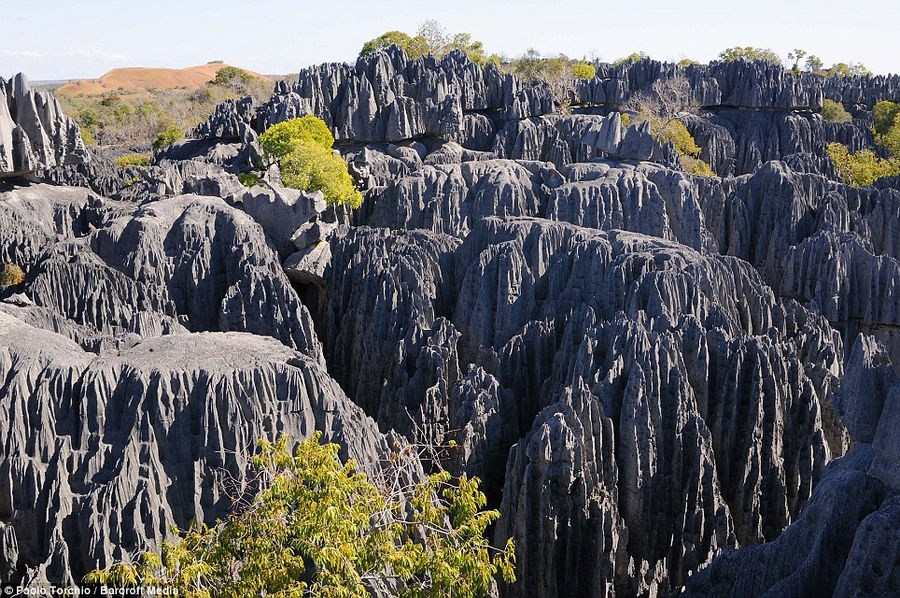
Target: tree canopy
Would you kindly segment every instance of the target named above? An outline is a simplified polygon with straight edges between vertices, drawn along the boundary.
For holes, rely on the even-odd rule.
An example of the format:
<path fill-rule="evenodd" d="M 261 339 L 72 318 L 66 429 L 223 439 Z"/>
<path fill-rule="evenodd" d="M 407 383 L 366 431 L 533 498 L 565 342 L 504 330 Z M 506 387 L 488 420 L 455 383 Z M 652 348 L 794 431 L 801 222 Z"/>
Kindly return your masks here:
<path fill-rule="evenodd" d="M 178 588 L 180 596 L 194 597 L 297 596 L 368 598 L 371 587 L 389 587 L 397 596 L 410 598 L 473 597 L 487 594 L 496 574 L 513 581 L 513 546 L 509 542 L 504 550 L 493 549 L 484 537 L 486 528 L 500 515 L 497 511 L 483 511 L 486 500 L 477 479 L 463 476 L 454 481 L 446 471 L 436 474 L 404 491 L 400 477 L 377 487 L 352 461 L 339 462 L 337 444 L 320 444 L 319 433 L 288 451 L 288 439 L 284 435 L 274 442 L 260 441 L 260 452 L 251 460 L 262 488 L 245 509 L 212 527 L 195 525 L 174 542 L 165 542 L 160 554 L 149 552 L 142 555 L 136 564 L 120 564 L 89 574 L 84 581 L 115 586 L 149 585 Z"/>
<path fill-rule="evenodd" d="M 279 164 L 282 181 L 286 186 L 310 192 L 321 191 L 326 201 L 333 204 L 341 204 L 356 208 L 362 204 L 362 195 L 356 187 L 343 159 L 331 150 L 335 139 L 323 120 L 311 115 L 288 120 L 272 126 L 258 138 L 265 160 Z"/>
<path fill-rule="evenodd" d="M 415 37 L 401 31 L 390 31 L 364 43 L 359 56 L 366 56 L 393 45 L 397 45 L 411 58 L 417 58 L 422 56 L 429 55 L 439 58 L 455 49 L 465 52 L 471 61 L 482 66 L 488 62 L 499 63 L 499 57 L 495 55 L 487 56 L 481 41 L 473 40 L 470 33 L 448 34 L 442 25 L 434 20 L 426 20 L 420 27 Z"/>
<path fill-rule="evenodd" d="M 719 55 L 720 59 L 727 62 L 735 61 L 741 59 L 749 61 L 762 61 L 777 65 L 783 65 L 782 60 L 778 54 L 771 49 L 763 48 L 758 48 L 749 46 L 745 47 L 736 46 L 723 50 Z"/>

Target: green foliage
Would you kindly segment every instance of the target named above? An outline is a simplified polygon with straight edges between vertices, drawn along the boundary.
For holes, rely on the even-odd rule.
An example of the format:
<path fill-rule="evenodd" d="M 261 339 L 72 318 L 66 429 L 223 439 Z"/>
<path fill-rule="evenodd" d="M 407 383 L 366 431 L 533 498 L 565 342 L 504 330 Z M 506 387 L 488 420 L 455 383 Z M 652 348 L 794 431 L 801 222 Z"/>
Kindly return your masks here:
<path fill-rule="evenodd" d="M 249 83 L 254 79 L 253 75 L 242 69 L 231 66 L 224 66 L 216 72 L 216 77 L 211 81 L 211 85 L 228 86 L 232 85 L 236 82 L 241 82 L 245 84 Z"/>
<path fill-rule="evenodd" d="M 620 113 L 620 119 L 622 126 L 627 128 L 631 123 L 631 116 L 627 113 L 622 112 L 624 113 Z"/>
<path fill-rule="evenodd" d="M 761 61 L 777 65 L 783 65 L 782 60 L 777 53 L 770 49 L 736 46 L 724 50 L 718 55 L 721 60 L 729 62 L 741 59 L 748 61 Z"/>
<path fill-rule="evenodd" d="M 900 104 L 883 100 L 876 103 L 873 108 L 873 133 L 880 135 L 884 135 L 895 125 L 897 116 L 900 115 Z"/>
<path fill-rule="evenodd" d="M 707 177 L 715 177 L 716 173 L 712 169 L 708 163 L 701 159 L 688 156 L 682 156 L 682 161 L 685 171 L 693 175 Z"/>
<path fill-rule="evenodd" d="M 821 114 L 824 120 L 831 123 L 844 123 L 852 121 L 852 116 L 846 111 L 841 103 L 828 99 L 824 99 Z"/>
<path fill-rule="evenodd" d="M 253 187 L 258 185 L 262 182 L 260 176 L 254 173 L 247 172 L 245 173 L 239 173 L 237 177 L 241 184 L 246 187 Z"/>
<path fill-rule="evenodd" d="M 131 166 L 148 166 L 150 162 L 150 157 L 145 154 L 133 153 L 131 154 L 127 154 L 117 157 L 114 162 L 115 167 L 120 170 Z"/>
<path fill-rule="evenodd" d="M 847 146 L 837 143 L 830 143 L 827 147 L 828 153 L 843 181 L 848 184 L 858 187 L 871 185 L 880 178 L 891 176 L 900 176 L 900 158 L 894 158 L 886 159 L 878 157 L 873 151 L 863 149 L 851 155 Z"/>
<path fill-rule="evenodd" d="M 282 181 L 286 186 L 310 192 L 321 191 L 327 202 L 348 205 L 354 209 L 362 204 L 362 195 L 356 187 L 343 159 L 330 150 L 335 140 L 323 120 L 313 116 L 305 116 L 276 124 L 260 135 L 259 141 L 265 158 L 270 162 L 277 162 L 280 168 Z"/>
<path fill-rule="evenodd" d="M 80 128 L 80 132 L 82 140 L 86 146 L 95 147 L 97 144 L 96 140 L 90 130 L 86 128 Z"/>
<path fill-rule="evenodd" d="M 577 79 L 590 80 L 595 78 L 596 74 L 596 67 L 589 63 L 583 62 L 579 62 L 571 66 L 572 76 Z"/>
<path fill-rule="evenodd" d="M 269 128 L 259 138 L 260 145 L 264 153 L 271 159 L 279 159 L 284 157 L 300 144 L 305 143 L 312 143 L 330 150 L 334 143 L 334 137 L 323 120 L 310 114 L 276 124 Z"/>
<path fill-rule="evenodd" d="M 486 501 L 477 479 L 459 478 L 455 484 L 445 471 L 412 488 L 407 508 L 403 508 L 403 496 L 389 493 L 394 484 L 385 484 L 382 491 L 351 461 L 342 464 L 337 457 L 339 446 L 319 443 L 319 433 L 297 445 L 292 455 L 284 435 L 275 442 L 260 441 L 260 452 L 251 460 L 260 480 L 267 481 L 246 509 L 211 527 L 196 524 L 176 542 L 164 542 L 161 554 L 144 553 L 135 565 L 117 564 L 105 570 L 91 572 L 84 581 L 115 586 L 148 585 L 174 587 L 185 597 L 301 596 L 367 598 L 370 584 L 392 580 L 400 598 L 472 597 L 487 594 L 495 574 L 514 581 L 514 546 L 509 542 L 504 551 L 493 550 L 483 536 L 488 526 L 500 516 L 497 511 L 483 511 Z"/>
<path fill-rule="evenodd" d="M 390 31 L 364 43 L 360 52 L 359 56 L 363 57 L 384 49 L 392 45 L 396 45 L 400 47 L 409 58 L 417 58 L 428 54 L 428 46 L 426 40 L 420 36 L 412 37 L 405 33 L 400 31 Z"/>
<path fill-rule="evenodd" d="M 157 135 L 152 144 L 153 150 L 159 150 L 170 146 L 176 142 L 185 138 L 183 131 L 177 127 L 169 127 Z"/>
<path fill-rule="evenodd" d="M 680 156 L 699 157 L 701 150 L 684 124 L 677 120 L 672 120 L 666 123 L 661 123 L 651 120 L 651 133 L 655 135 L 660 139 L 671 142 Z"/>
<path fill-rule="evenodd" d="M 313 143 L 300 143 L 297 147 L 279 161 L 282 181 L 286 186 L 310 192 L 321 191 L 327 202 L 347 205 L 357 209 L 362 203 L 362 196 L 348 172 L 346 164 L 342 158 L 331 151 Z"/>
<path fill-rule="evenodd" d="M 684 58 L 677 63 L 677 67 L 678 66 L 682 68 L 685 68 L 692 65 L 697 64 L 697 61 L 689 58 Z"/>
<path fill-rule="evenodd" d="M 843 62 L 839 62 L 834 64 L 823 72 L 824 75 L 828 77 L 839 77 L 854 76 L 867 77 L 872 75 L 871 71 L 861 63 L 852 62 L 848 64 Z"/>
<path fill-rule="evenodd" d="M 2 265 L 0 269 L 0 288 L 5 288 L 22 284 L 25 280 L 26 276 L 24 271 L 16 264 L 7 263 Z"/>
<path fill-rule="evenodd" d="M 886 149 L 895 157 L 900 159 L 900 104 L 888 101 L 878 101 L 873 108 L 873 121 L 872 132 L 876 143 Z"/>
<path fill-rule="evenodd" d="M 621 66 L 633 64 L 642 60 L 649 58 L 649 55 L 642 51 L 634 52 L 629 55 L 619 59 L 614 62 L 612 66 Z"/>
<path fill-rule="evenodd" d="M 451 37 L 446 47 L 448 50 L 457 49 L 465 52 L 470 60 L 476 64 L 483 66 L 488 62 L 488 57 L 486 57 L 482 41 L 473 40 L 471 34 L 467 33 L 458 33 Z"/>
<path fill-rule="evenodd" d="M 481 41 L 473 40 L 471 34 L 465 33 L 448 34 L 440 23 L 434 20 L 426 20 L 420 27 L 415 37 L 400 31 L 390 31 L 365 43 L 359 55 L 366 56 L 388 47 L 393 44 L 398 46 L 411 58 L 417 58 L 422 56 L 429 55 L 439 58 L 456 48 L 466 53 L 471 61 L 482 66 L 490 62 L 499 65 L 501 61 L 500 57 L 495 54 L 488 57 Z"/>

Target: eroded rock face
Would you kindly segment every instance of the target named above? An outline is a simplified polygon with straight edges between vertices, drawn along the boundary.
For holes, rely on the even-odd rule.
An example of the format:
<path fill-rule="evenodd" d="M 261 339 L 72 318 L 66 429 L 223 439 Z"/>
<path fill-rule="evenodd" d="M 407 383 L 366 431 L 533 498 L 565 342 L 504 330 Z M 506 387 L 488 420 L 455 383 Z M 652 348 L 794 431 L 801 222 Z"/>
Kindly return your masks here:
<path fill-rule="evenodd" d="M 886 596 L 896 593 L 900 576 L 897 566 L 897 548 L 900 543 L 900 474 L 900 445 L 896 433 L 897 413 L 900 379 L 893 373 L 889 357 L 872 337 L 860 336 L 854 347 L 844 382 L 836 397 L 839 412 L 853 439 L 853 446 L 847 455 L 829 465 L 797 521 L 790 526 L 773 542 L 723 554 L 687 581 L 687 596 L 725 595 L 807 595 L 813 592 L 837 596 L 869 595 Z"/>
<path fill-rule="evenodd" d="M 31 262 L 25 292 L 35 304 L 107 336 L 122 338 L 149 337 L 181 331 L 243 331 L 273 337 L 321 362 L 321 354 L 310 317 L 286 278 L 259 225 L 243 213 L 216 198 L 189 195 L 163 199 L 106 220 L 88 234 L 87 216 L 72 217 L 71 212 L 88 201 L 74 189 L 60 194 L 43 188 L 41 198 L 19 191 L 5 197 L 10 210 L 42 210 L 55 215 L 56 228 L 40 222 L 14 247 Z M 70 238 L 56 242 L 68 233 Z"/>
<path fill-rule="evenodd" d="M 8 81 L 0 78 L 0 177 L 29 174 L 47 168 L 80 162 L 86 159 L 86 150 L 76 123 L 62 112 L 61 107 L 51 94 L 32 89 L 24 74 L 20 73 Z"/>
<path fill-rule="evenodd" d="M 247 482 L 246 471 L 257 439 L 286 433 L 299 440 L 320 429 L 326 438 L 338 442 L 361 463 L 376 463 L 386 445 L 372 423 L 344 395 L 318 362 L 269 338 L 242 333 L 177 334 L 145 341 L 121 353 L 97 357 L 57 334 L 37 329 L 11 316 L 0 314 L 0 375 L 4 381 L 0 413 L 4 434 L 0 459 L 0 547 L 4 556 L 0 579 L 9 583 L 31 578 L 71 584 L 88 571 L 128 557 L 132 552 L 158 547 L 174 524 L 183 527 L 193 520 L 214 521 L 228 512 L 233 498 Z"/>

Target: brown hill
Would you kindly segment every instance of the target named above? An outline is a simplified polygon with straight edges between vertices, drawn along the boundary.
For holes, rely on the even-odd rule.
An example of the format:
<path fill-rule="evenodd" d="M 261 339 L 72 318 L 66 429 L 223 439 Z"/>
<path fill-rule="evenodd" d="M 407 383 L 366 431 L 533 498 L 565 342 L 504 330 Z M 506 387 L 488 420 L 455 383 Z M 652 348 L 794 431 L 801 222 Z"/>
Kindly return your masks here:
<path fill-rule="evenodd" d="M 221 68 L 229 66 L 221 62 L 217 62 L 179 69 L 144 67 L 130 67 L 113 69 L 97 79 L 84 79 L 67 83 L 58 88 L 54 93 L 65 95 L 101 95 L 109 92 L 122 91 L 134 93 L 146 92 L 152 90 L 183 89 L 197 89 L 213 79 Z M 265 76 L 247 70 L 253 76 L 263 80 L 269 80 Z"/>

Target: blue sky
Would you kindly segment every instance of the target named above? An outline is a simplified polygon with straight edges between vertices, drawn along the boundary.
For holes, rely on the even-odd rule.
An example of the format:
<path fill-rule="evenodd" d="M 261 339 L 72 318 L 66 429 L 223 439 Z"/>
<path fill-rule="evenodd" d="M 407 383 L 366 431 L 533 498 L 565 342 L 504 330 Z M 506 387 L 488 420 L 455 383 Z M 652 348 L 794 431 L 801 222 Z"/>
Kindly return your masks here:
<path fill-rule="evenodd" d="M 186 67 L 217 59 L 267 74 L 285 74 L 315 63 L 353 60 L 363 42 L 393 28 L 414 33 L 425 19 L 436 19 L 450 32 L 468 31 L 490 51 L 514 56 L 532 47 L 545 54 L 558 53 L 612 60 L 641 49 L 655 58 L 676 60 L 687 57 L 707 62 L 729 45 L 769 47 L 784 55 L 794 47 L 804 48 L 821 57 L 827 66 L 836 61 L 859 61 L 877 73 L 900 72 L 900 2 L 883 0 L 852 2 L 769 0 L 734 2 L 687 0 L 676 2 L 521 1 L 463 0 L 422 1 L 296 0 L 291 1 L 257 0 L 174 1 L 170 0 L 44 0 L 34 3 L 0 0 L 4 31 L 0 39 L 0 77 L 23 71 L 33 80 L 97 77 L 117 66 Z"/>

